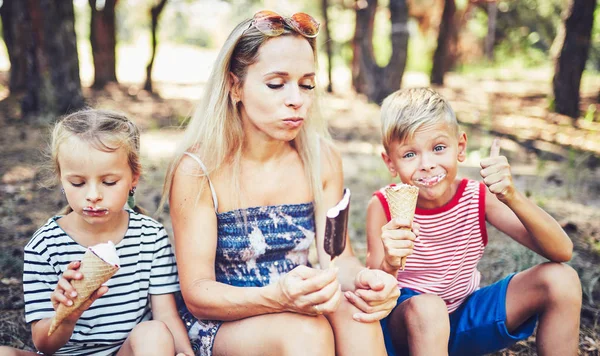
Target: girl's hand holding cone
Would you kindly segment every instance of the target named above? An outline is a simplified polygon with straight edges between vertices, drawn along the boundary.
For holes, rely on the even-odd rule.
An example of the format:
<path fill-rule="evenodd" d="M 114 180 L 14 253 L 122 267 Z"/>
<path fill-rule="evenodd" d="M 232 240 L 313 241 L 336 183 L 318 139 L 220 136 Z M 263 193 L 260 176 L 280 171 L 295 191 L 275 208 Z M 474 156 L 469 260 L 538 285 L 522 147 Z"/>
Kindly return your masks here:
<path fill-rule="evenodd" d="M 60 304 L 66 307 L 71 307 L 78 295 L 77 292 L 71 283 L 74 280 L 81 280 L 84 276 L 79 270 L 81 263 L 80 261 L 72 261 L 67 267 L 67 268 L 59 280 L 55 289 L 51 296 L 52 305 L 55 310 L 58 310 Z M 88 309 L 95 300 L 108 292 L 108 287 L 104 286 L 100 286 L 92 295 L 73 312 L 66 317 L 63 322 L 70 322 L 74 324 L 79 318 L 84 311 Z"/>

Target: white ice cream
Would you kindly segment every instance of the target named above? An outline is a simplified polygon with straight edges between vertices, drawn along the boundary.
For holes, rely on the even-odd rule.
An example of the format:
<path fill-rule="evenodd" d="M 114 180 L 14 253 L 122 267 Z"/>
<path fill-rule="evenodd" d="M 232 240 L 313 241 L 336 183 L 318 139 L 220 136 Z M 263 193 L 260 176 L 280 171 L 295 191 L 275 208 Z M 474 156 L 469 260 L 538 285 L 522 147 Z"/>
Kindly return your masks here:
<path fill-rule="evenodd" d="M 119 267 L 120 263 L 119 257 L 116 250 L 115 246 L 111 240 L 106 243 L 101 243 L 88 248 L 97 256 L 109 264 Z"/>
<path fill-rule="evenodd" d="M 349 188 L 346 188 L 345 191 L 344 195 L 340 202 L 335 206 L 331 208 L 327 211 L 327 217 L 332 218 L 333 218 L 337 217 L 342 210 L 346 209 L 349 203 L 351 194 Z"/>
<path fill-rule="evenodd" d="M 399 183 L 400 184 L 396 184 L 396 185 L 389 188 L 390 189 L 393 191 L 397 191 L 405 189 L 413 190 L 417 190 L 418 192 L 418 188 L 409 184 Z"/>

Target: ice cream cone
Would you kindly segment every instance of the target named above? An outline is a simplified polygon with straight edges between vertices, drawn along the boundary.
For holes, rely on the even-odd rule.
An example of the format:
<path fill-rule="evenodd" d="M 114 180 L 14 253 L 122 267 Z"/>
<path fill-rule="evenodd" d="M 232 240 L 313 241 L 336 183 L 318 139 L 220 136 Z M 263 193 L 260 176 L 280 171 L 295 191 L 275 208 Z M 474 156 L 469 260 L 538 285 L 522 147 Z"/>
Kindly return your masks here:
<path fill-rule="evenodd" d="M 63 304 L 58 305 L 55 315 L 52 320 L 48 335 L 49 336 L 58 328 L 63 320 L 82 305 L 85 301 L 89 299 L 91 295 L 115 274 L 120 266 L 108 263 L 96 255 L 92 250 L 88 249 L 82 258 L 79 270 L 82 274 L 83 278 L 79 280 L 71 280 L 71 284 L 77 292 L 77 296 L 73 301 L 73 303 L 70 307 Z"/>
<path fill-rule="evenodd" d="M 405 184 L 401 184 L 399 185 L 386 187 L 385 192 L 390 210 L 391 216 L 393 218 L 398 218 L 407 219 L 412 225 L 418 196 L 418 189 L 417 187 Z M 404 270 L 406 262 L 406 257 L 401 258 L 401 265 L 400 269 Z"/>

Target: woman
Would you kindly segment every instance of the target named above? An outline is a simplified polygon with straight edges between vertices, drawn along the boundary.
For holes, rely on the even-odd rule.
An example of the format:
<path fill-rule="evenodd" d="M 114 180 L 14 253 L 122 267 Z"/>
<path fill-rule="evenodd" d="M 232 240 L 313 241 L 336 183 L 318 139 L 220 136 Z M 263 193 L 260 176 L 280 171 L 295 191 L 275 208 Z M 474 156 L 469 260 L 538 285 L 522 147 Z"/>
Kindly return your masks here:
<path fill-rule="evenodd" d="M 380 271 L 365 269 L 354 256 L 349 243 L 334 267 L 329 267 L 329 257 L 323 249 L 325 212 L 342 198 L 343 186 L 341 157 L 324 139 L 327 135 L 325 125 L 312 114 L 316 74 L 316 40 L 319 24 L 307 14 L 299 13 L 287 19 L 271 11 L 261 11 L 235 28 L 222 48 L 211 74 L 204 99 L 189 123 L 177 154 L 167 175 L 163 200 L 169 198 L 182 295 L 188 308 L 182 314 L 197 354 L 208 355 L 296 354 L 329 355 L 365 354 L 386 355 L 378 320 L 389 314 L 399 296 L 395 278 Z M 309 267 L 308 249 L 315 238 L 321 270 Z"/>

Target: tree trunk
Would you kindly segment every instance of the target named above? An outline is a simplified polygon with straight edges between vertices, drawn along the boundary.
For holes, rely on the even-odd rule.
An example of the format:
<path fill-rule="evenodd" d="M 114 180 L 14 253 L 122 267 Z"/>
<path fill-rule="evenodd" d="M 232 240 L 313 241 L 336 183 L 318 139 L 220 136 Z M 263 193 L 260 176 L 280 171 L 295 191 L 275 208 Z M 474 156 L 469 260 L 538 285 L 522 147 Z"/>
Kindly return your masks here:
<path fill-rule="evenodd" d="M 437 47 L 434 53 L 433 59 L 433 63 L 430 80 L 431 84 L 443 85 L 445 73 L 451 68 L 454 62 L 454 52 L 450 45 L 456 42 L 457 35 L 456 22 L 455 24 L 456 7 L 455 0 L 445 0 L 444 8 L 439 28 Z"/>
<path fill-rule="evenodd" d="M 81 108 L 84 104 L 79 75 L 79 67 L 74 24 L 74 10 L 72 1 L 39 0 L 13 1 L 13 9 L 16 13 L 15 19 L 19 19 L 19 46 L 24 50 L 26 73 L 26 89 L 21 104 L 23 118 L 38 114 L 41 121 L 52 122 L 56 115 L 63 115 L 71 111 Z"/>
<path fill-rule="evenodd" d="M 117 82 L 116 71 L 116 56 L 115 52 L 116 48 L 115 11 L 117 0 L 105 0 L 103 9 L 97 9 L 97 0 L 88 0 L 91 10 L 90 41 L 91 43 L 95 76 L 93 84 L 93 88 L 102 88 L 107 84 L 111 82 Z"/>
<path fill-rule="evenodd" d="M 488 60 L 493 61 L 494 59 L 494 55 L 495 35 L 496 31 L 497 9 L 497 4 L 495 1 L 487 3 L 488 25 L 488 30 L 485 41 L 485 53 Z"/>
<path fill-rule="evenodd" d="M 152 79 L 152 71 L 155 58 L 156 54 L 157 40 L 157 33 L 158 23 L 160 15 L 166 4 L 167 0 L 161 0 L 158 4 L 152 7 L 150 11 L 151 19 L 152 46 L 152 51 L 150 60 L 146 68 L 146 80 L 144 85 L 144 89 L 150 92 L 153 92 Z"/>
<path fill-rule="evenodd" d="M 333 58 L 329 25 L 329 19 L 327 11 L 329 6 L 328 0 L 322 0 L 321 2 L 323 18 L 324 19 L 324 23 L 322 27 L 324 31 L 325 39 L 325 45 L 328 65 L 327 67 L 328 79 L 327 92 L 331 93 L 333 92 L 332 81 L 332 58 Z"/>
<path fill-rule="evenodd" d="M 553 89 L 555 100 L 555 112 L 575 118 L 579 117 L 580 86 L 581 78 L 588 56 L 590 44 L 590 37 L 594 19 L 593 17 L 596 4 L 596 0 L 571 0 L 567 9 L 563 27 L 557 36 L 562 36 L 558 39 L 562 44 L 561 49 L 555 60 L 555 74 L 553 80 Z"/>
<path fill-rule="evenodd" d="M 22 27 L 26 25 L 25 20 L 26 11 L 24 2 L 16 0 L 5 0 L 2 6 L 0 6 L 0 16 L 2 20 L 3 38 L 6 45 L 9 58 L 10 66 L 9 89 L 12 94 L 23 92 L 26 87 L 26 60 L 23 36 L 25 31 Z"/>
<path fill-rule="evenodd" d="M 356 2 L 356 26 L 353 41 L 353 51 L 354 55 L 352 64 L 353 76 L 353 84 L 356 91 L 366 95 L 369 100 L 379 104 L 388 95 L 400 88 L 402 78 L 406 63 L 408 39 L 408 8 L 406 0 L 390 0 L 389 5 L 392 28 L 391 33 L 392 53 L 388 64 L 384 67 L 378 66 L 375 60 L 372 41 L 375 15 L 377 7 L 377 0 L 361 0 Z"/>

